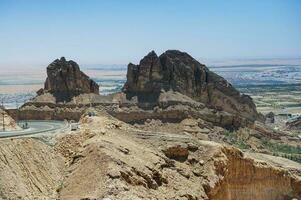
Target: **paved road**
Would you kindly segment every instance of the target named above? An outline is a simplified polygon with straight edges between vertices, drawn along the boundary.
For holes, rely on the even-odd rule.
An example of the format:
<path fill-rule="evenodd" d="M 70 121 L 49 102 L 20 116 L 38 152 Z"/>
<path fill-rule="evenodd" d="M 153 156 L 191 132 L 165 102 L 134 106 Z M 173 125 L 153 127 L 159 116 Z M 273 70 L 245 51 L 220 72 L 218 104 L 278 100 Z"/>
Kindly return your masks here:
<path fill-rule="evenodd" d="M 6 132 L 0 131 L 0 138 L 5 138 L 18 136 L 31 135 L 40 133 L 44 133 L 49 132 L 49 133 L 54 132 L 61 130 L 63 130 L 69 128 L 69 124 L 65 122 L 61 121 L 26 121 L 28 124 L 28 129 L 12 131 L 4 131 Z M 24 121 L 20 121 L 18 124 L 21 126 L 25 123 Z"/>

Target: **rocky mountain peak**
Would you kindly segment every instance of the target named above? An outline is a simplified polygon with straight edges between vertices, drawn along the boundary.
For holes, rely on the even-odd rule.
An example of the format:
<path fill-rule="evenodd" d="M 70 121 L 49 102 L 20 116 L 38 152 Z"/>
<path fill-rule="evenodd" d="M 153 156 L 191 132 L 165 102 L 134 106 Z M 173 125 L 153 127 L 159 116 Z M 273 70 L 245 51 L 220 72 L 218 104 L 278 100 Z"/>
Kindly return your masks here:
<path fill-rule="evenodd" d="M 61 57 L 60 60 L 60 61 L 65 62 L 66 62 L 66 61 L 65 57 Z"/>
<path fill-rule="evenodd" d="M 128 65 L 127 82 L 127 83 L 124 88 L 125 88 L 129 91 L 138 92 L 158 92 L 160 91 L 162 87 L 163 71 L 161 63 L 159 58 L 155 52 L 153 51 L 152 51 L 141 60 L 139 65 L 135 65 L 131 63 Z"/>
<path fill-rule="evenodd" d="M 205 65 L 200 63 L 187 53 L 176 50 L 168 50 L 158 57 L 154 51 L 151 52 L 140 61 L 139 65 L 129 64 L 127 74 L 127 81 L 124 86 L 125 93 L 137 93 L 135 94 L 151 93 L 172 90 L 181 93 L 197 101 L 219 110 L 223 110 L 230 113 L 235 114 L 254 120 L 257 118 L 257 113 L 255 105 L 250 97 L 246 95 L 242 95 L 228 82 L 222 77 L 209 70 Z"/>
<path fill-rule="evenodd" d="M 81 94 L 88 93 L 92 93 L 99 94 L 99 88 L 98 84 L 91 79 L 84 73 L 80 69 L 78 64 L 72 60 L 68 61 L 63 57 L 59 58 L 61 59 L 57 59 L 47 66 L 47 78 L 45 84 L 44 91 L 54 94 L 58 101 L 68 101 L 74 96 Z"/>

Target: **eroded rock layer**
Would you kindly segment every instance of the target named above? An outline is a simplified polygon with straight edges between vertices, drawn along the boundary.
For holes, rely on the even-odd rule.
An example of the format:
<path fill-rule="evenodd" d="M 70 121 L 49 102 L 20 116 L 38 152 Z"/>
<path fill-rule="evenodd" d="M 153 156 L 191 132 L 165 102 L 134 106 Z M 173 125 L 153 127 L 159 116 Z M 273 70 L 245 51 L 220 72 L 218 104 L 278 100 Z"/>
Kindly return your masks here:
<path fill-rule="evenodd" d="M 197 101 L 204 103 L 208 106 L 245 117 L 254 120 L 257 118 L 257 113 L 255 105 L 250 97 L 246 95 L 242 95 L 228 82 L 225 79 L 211 71 L 204 65 L 199 62 L 186 53 L 175 50 L 169 50 L 158 57 L 154 51 L 151 52 L 140 61 L 139 65 L 135 65 L 131 63 L 128 66 L 127 81 L 123 89 L 128 93 L 134 93 L 138 94 L 145 93 L 155 93 L 164 90 L 166 91 L 171 90 L 181 93 L 188 96 Z"/>
<path fill-rule="evenodd" d="M 63 177 L 63 172 L 64 162 L 63 157 L 55 153 L 52 148 L 40 141 L 33 139 L 9 139 L 9 140 L 0 140 L 0 199 L 58 199 L 57 188 L 59 188 Z"/>

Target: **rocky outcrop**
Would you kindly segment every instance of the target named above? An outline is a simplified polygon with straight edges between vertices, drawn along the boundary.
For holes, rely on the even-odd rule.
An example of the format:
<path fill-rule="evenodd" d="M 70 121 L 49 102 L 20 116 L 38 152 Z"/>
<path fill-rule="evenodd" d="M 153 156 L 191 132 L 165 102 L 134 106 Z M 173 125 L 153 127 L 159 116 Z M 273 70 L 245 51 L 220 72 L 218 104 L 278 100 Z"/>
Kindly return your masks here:
<path fill-rule="evenodd" d="M 6 131 L 17 130 L 21 129 L 17 124 L 15 121 L 7 112 L 0 108 L 0 131 Z"/>
<path fill-rule="evenodd" d="M 270 123 L 274 123 L 275 121 L 275 114 L 272 112 L 270 112 L 266 114 L 265 117 L 265 122 Z"/>
<path fill-rule="evenodd" d="M 81 71 L 78 64 L 72 60 L 68 61 L 63 57 L 61 59 L 57 59 L 50 64 L 47 68 L 47 78 L 45 84 L 44 91 L 39 91 L 38 94 L 46 93 L 48 92 L 52 94 L 56 97 L 57 101 L 69 101 L 73 97 L 82 94 L 86 93 L 90 93 L 99 94 L 99 87 L 97 83 L 92 80 L 85 74 Z"/>
<path fill-rule="evenodd" d="M 221 110 L 253 120 L 257 118 L 258 114 L 255 105 L 249 96 L 240 94 L 232 85 L 223 78 L 211 71 L 204 65 L 199 62 L 186 53 L 175 50 L 169 50 L 158 57 L 154 51 L 151 52 L 140 61 L 139 65 L 135 65 L 131 63 L 128 65 L 127 80 L 124 86 L 124 91 L 128 94 L 145 94 L 143 95 L 158 93 L 164 90 L 165 91 L 172 90 L 188 96 L 195 100 L 203 103 L 210 107 Z"/>
<path fill-rule="evenodd" d="M 139 65 L 129 64 L 127 76 L 127 81 L 124 86 L 124 91 L 119 93 L 110 95 L 105 97 L 98 94 L 98 86 L 79 70 L 78 65 L 72 61 L 67 61 L 63 58 L 56 60 L 48 66 L 47 71 L 48 77 L 45 84 L 45 90 L 38 90 L 38 96 L 33 99 L 28 103 L 22 106 L 18 115 L 28 119 L 32 117 L 40 119 L 79 119 L 81 112 L 74 111 L 69 109 L 70 106 L 84 105 L 87 107 L 100 105 L 105 106 L 108 112 L 122 121 L 133 123 L 150 119 L 159 119 L 163 121 L 178 122 L 190 117 L 195 118 L 200 118 L 222 127 L 230 129 L 234 129 L 252 124 L 258 117 L 255 106 L 250 97 L 242 95 L 229 84 L 226 80 L 210 71 L 206 66 L 201 64 L 186 53 L 178 51 L 167 51 L 158 58 L 155 52 L 151 52 L 141 60 Z M 56 109 L 46 110 L 49 104 L 59 106 L 64 105 L 67 109 Z M 76 114 L 72 118 L 72 112 Z"/>
<path fill-rule="evenodd" d="M 95 101 L 101 104 L 109 102 L 108 98 L 99 95 L 99 85 L 81 71 L 78 64 L 72 60 L 68 61 L 63 57 L 52 62 L 47 68 L 47 76 L 44 88 L 37 91 L 37 96 L 32 99 L 23 105 L 18 110 L 12 109 L 8 111 L 14 119 L 19 120 L 78 120 L 86 108 L 91 106 Z"/>
<path fill-rule="evenodd" d="M 132 100 L 127 103 L 124 99 L 125 94 L 121 94 L 118 99 L 123 103 L 119 106 L 111 107 L 107 109 L 110 114 L 122 121 L 133 124 L 134 123 L 140 123 L 145 121 L 148 119 L 158 119 L 164 122 L 169 122 L 176 123 L 181 121 L 187 118 L 193 118 L 197 119 L 199 118 L 218 126 L 229 129 L 236 129 L 240 127 L 250 126 L 254 123 L 242 117 L 231 114 L 224 111 L 219 111 L 212 109 L 207 108 L 203 103 L 197 102 L 185 95 L 175 92 L 168 91 L 159 94 L 157 101 L 154 103 L 146 102 L 142 102 L 137 99 L 132 98 Z M 117 94 L 116 97 L 115 102 L 117 99 Z"/>

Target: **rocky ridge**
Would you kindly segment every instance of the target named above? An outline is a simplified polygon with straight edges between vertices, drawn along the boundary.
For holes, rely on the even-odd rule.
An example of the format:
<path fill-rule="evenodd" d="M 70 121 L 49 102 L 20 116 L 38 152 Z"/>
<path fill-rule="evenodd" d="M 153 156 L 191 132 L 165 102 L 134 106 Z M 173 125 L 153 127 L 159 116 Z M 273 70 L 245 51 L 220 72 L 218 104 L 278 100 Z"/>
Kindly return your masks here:
<path fill-rule="evenodd" d="M 207 107 L 214 108 L 218 110 L 222 110 L 235 115 L 238 115 L 251 120 L 256 120 L 258 116 L 255 105 L 249 96 L 240 94 L 232 85 L 223 78 L 211 71 L 204 65 L 200 63 L 188 54 L 177 50 L 168 50 L 158 57 L 154 51 L 151 52 L 140 61 L 139 65 L 135 65 L 131 63 L 128 65 L 127 80 L 126 84 L 124 86 L 124 90 L 126 93 L 139 94 L 141 95 L 149 93 L 153 95 L 156 93 L 160 93 L 162 90 L 167 91 L 171 90 L 187 96 L 198 102 L 204 103 Z"/>
<path fill-rule="evenodd" d="M 105 106 L 108 112 L 119 119 L 131 123 L 142 122 L 148 119 L 159 119 L 163 121 L 180 121 L 188 117 L 196 118 L 201 118 L 220 126 L 231 129 L 252 125 L 258 117 L 255 106 L 250 97 L 241 94 L 224 79 L 209 70 L 205 65 L 201 64 L 186 53 L 174 50 L 169 50 L 158 57 L 155 52 L 151 52 L 141 60 L 139 65 L 128 64 L 127 81 L 123 88 L 123 92 L 116 93 L 105 97 L 98 94 L 98 86 L 81 72 L 77 64 L 73 61 L 67 61 L 63 58 L 56 60 L 47 67 L 47 77 L 44 90 L 38 91 L 38 95 L 32 100 L 21 107 L 20 112 L 10 111 L 12 116 L 18 115 L 22 119 L 69 119 L 78 120 L 86 107 L 99 105 Z"/>
<path fill-rule="evenodd" d="M 65 101 L 71 101 L 72 97 L 77 96 L 81 94 L 87 94 L 91 93 L 99 95 L 99 88 L 98 84 L 91 79 L 85 74 L 81 71 L 78 64 L 72 60 L 68 61 L 63 57 L 58 59 L 57 59 L 47 66 L 47 77 L 45 83 L 44 89 L 37 92 L 40 96 L 44 93 L 48 93 L 53 94 L 56 99 L 56 101 L 60 102 Z"/>
<path fill-rule="evenodd" d="M 240 94 L 227 82 L 185 53 L 177 51 L 168 51 L 158 57 L 153 51 L 137 65 L 129 64 L 128 80 L 124 87 L 124 91 L 105 97 L 95 93 L 86 86 L 78 91 L 74 74 L 66 73 L 58 80 L 71 82 L 72 88 L 49 90 L 56 87 L 51 84 L 38 92 L 38 96 L 24 105 L 16 112 L 10 112 L 15 116 L 28 119 L 75 119 L 80 121 L 80 130 L 64 134 L 37 136 L 33 138 L 24 138 L 0 140 L 0 199 L 83 199 L 87 200 L 164 199 L 192 200 L 209 199 L 295 199 L 301 198 L 301 164 L 286 159 L 254 152 L 273 154 L 265 145 L 278 144 L 292 139 L 297 156 L 300 139 L 269 129 L 262 123 L 255 121 L 258 115 L 251 99 Z M 53 65 L 67 65 L 73 66 L 73 62 L 60 59 Z M 228 144 L 234 145 L 249 152 L 243 152 Z M 292 158 L 292 152 L 284 152 Z M 60 75 L 59 69 L 54 78 Z M 63 96 L 66 101 L 61 102 Z M 91 117 L 87 113 L 94 113 Z"/>

